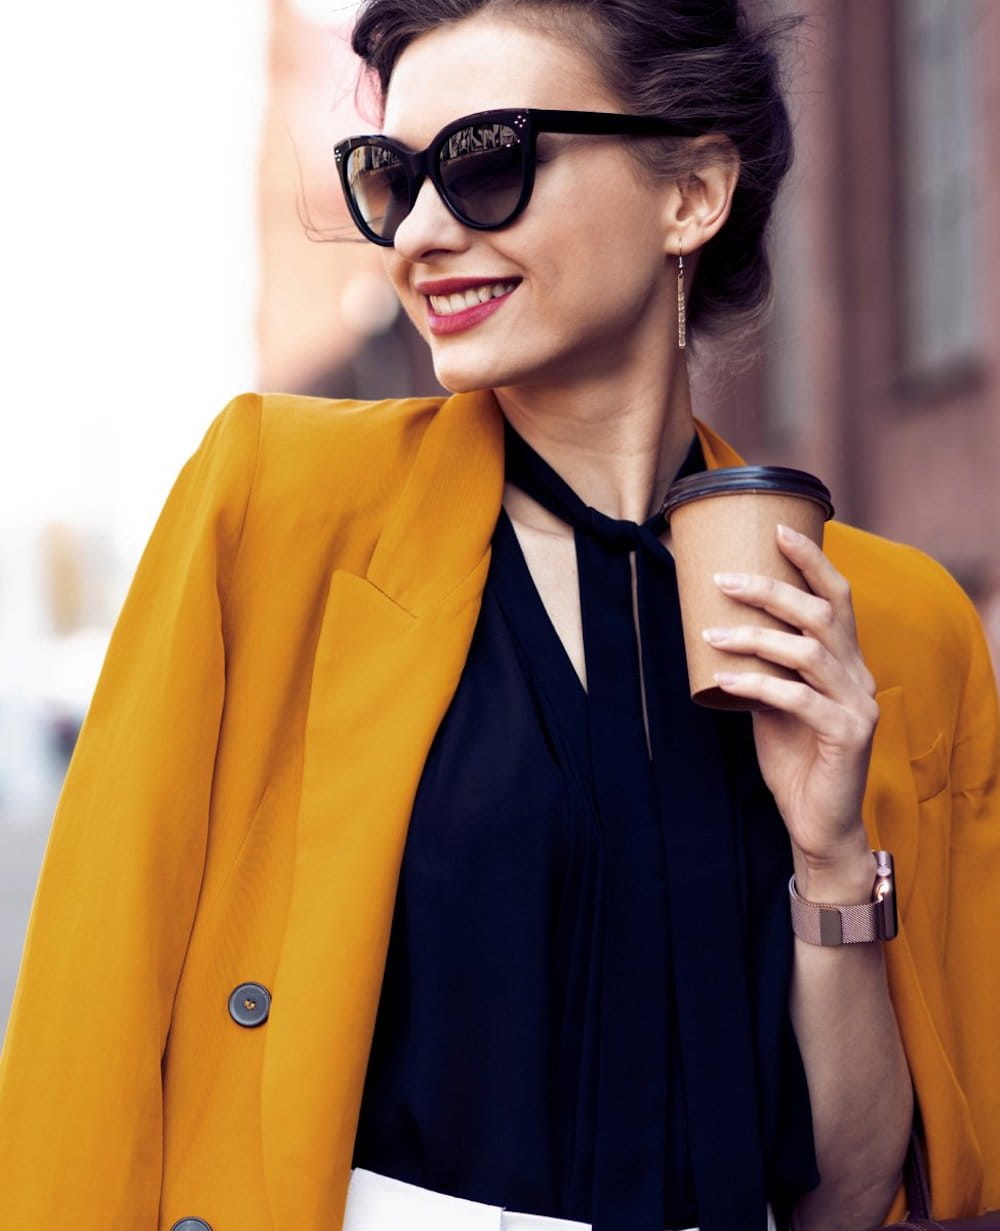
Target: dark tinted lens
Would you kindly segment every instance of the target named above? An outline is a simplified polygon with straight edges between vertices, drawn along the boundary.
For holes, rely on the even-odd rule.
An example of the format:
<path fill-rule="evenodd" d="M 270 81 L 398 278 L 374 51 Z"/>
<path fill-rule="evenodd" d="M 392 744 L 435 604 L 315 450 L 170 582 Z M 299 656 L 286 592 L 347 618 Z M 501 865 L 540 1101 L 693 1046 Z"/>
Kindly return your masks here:
<path fill-rule="evenodd" d="M 438 156 L 438 165 L 448 198 L 457 210 L 470 221 L 485 225 L 498 225 L 507 221 L 517 207 L 524 186 L 524 148 L 514 129 L 505 124 L 492 123 L 471 125 L 452 134 L 445 143 Z"/>
<path fill-rule="evenodd" d="M 350 151 L 347 163 L 347 182 L 355 204 L 364 221 L 375 234 L 387 239 L 392 239 L 397 228 L 410 209 L 410 188 L 406 174 L 395 151 L 379 145 L 368 144 L 357 147 Z"/>

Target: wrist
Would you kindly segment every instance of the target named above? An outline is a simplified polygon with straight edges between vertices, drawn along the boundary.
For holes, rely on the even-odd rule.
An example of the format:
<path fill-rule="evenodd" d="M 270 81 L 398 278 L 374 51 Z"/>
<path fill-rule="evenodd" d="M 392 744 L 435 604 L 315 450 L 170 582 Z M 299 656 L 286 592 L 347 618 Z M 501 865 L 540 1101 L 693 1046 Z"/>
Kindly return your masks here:
<path fill-rule="evenodd" d="M 859 830 L 858 839 L 847 848 L 828 858 L 818 859 L 793 848 L 793 865 L 797 890 L 802 897 L 814 902 L 862 903 L 870 901 L 875 870 L 874 857 L 863 830 Z"/>

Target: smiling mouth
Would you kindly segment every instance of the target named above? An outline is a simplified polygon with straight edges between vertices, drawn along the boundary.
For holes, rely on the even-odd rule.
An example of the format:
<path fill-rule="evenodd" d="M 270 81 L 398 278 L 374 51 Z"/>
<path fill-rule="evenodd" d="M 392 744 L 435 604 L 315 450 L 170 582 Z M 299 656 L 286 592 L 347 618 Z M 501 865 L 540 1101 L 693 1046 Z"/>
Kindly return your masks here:
<path fill-rule="evenodd" d="M 434 313 L 439 316 L 451 316 L 511 293 L 519 285 L 516 281 L 487 284 L 446 295 L 436 295 L 432 294 L 427 297 Z"/>

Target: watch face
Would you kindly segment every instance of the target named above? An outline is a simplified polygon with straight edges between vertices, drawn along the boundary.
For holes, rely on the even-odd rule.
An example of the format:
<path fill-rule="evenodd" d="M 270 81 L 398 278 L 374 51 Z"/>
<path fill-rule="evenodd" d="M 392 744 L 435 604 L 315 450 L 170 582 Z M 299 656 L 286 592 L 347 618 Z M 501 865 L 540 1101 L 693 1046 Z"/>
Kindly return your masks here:
<path fill-rule="evenodd" d="M 885 851 L 879 851 L 875 853 L 876 863 L 876 879 L 873 891 L 873 898 L 881 938 L 885 940 L 893 939 L 898 933 L 898 921 L 896 899 L 894 884 L 894 872 L 892 855 Z"/>
<path fill-rule="evenodd" d="M 892 940 L 899 930 L 899 920 L 895 906 L 895 886 L 893 882 L 893 871 L 891 863 L 886 873 L 879 870 L 874 887 L 874 907 L 878 924 L 878 934 L 885 940 Z"/>

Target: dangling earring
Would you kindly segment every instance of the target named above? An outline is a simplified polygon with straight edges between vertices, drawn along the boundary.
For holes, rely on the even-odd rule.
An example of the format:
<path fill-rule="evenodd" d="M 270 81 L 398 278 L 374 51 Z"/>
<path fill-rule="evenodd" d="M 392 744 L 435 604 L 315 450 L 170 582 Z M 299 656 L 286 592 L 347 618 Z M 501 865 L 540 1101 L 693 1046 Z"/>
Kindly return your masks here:
<path fill-rule="evenodd" d="M 679 242 L 677 281 L 677 305 L 678 327 L 678 347 L 682 350 L 686 348 L 686 307 L 684 289 L 684 268 L 682 248 Z"/>

